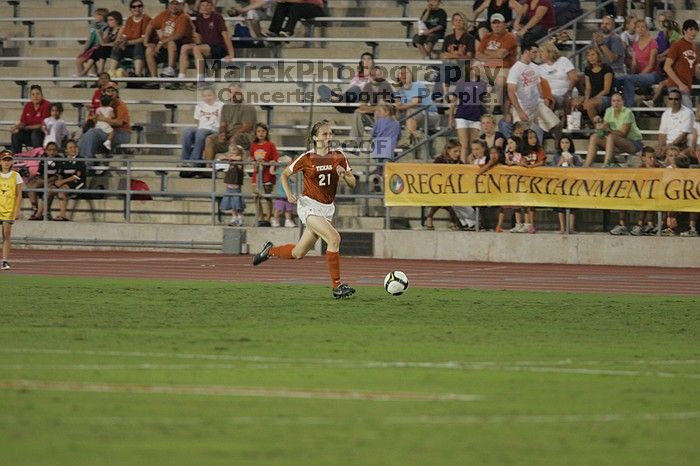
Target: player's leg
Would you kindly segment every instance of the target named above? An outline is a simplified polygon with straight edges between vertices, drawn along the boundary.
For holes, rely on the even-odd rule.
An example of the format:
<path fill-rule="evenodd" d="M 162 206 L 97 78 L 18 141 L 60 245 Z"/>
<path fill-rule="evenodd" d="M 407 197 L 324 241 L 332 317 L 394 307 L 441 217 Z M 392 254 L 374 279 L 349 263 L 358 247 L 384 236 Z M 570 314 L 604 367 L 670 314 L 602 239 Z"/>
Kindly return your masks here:
<path fill-rule="evenodd" d="M 326 260 L 333 287 L 333 293 L 334 297 L 339 298 L 351 296 L 356 291 L 345 284 L 341 283 L 340 274 L 340 262 L 339 249 L 341 238 L 337 231 L 325 217 L 311 215 L 306 218 L 307 228 L 311 230 L 320 237 L 327 243 Z"/>
<path fill-rule="evenodd" d="M 10 268 L 8 261 L 10 252 L 11 244 L 11 232 L 12 224 L 8 222 L 2 222 L 2 234 L 3 238 L 2 253 L 2 269 L 4 270 Z"/>
<path fill-rule="evenodd" d="M 271 257 L 275 257 L 283 259 L 301 259 L 312 249 L 319 236 L 311 229 L 307 227 L 299 240 L 296 244 L 286 244 L 274 247 L 271 242 L 267 242 L 259 253 L 254 256 L 252 265 L 256 266 L 265 261 Z"/>

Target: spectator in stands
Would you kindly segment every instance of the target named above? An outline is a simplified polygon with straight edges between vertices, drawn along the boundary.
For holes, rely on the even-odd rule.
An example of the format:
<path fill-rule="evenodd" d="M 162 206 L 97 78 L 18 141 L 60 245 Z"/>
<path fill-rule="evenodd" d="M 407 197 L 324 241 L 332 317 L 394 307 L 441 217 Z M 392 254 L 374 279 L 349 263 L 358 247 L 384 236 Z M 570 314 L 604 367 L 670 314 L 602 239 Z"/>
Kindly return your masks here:
<path fill-rule="evenodd" d="M 223 212 L 230 212 L 232 216 L 231 222 L 227 226 L 243 226 L 244 219 L 243 215 L 246 206 L 245 201 L 241 194 L 241 189 L 244 179 L 244 171 L 242 165 L 245 152 L 242 147 L 235 144 L 231 144 L 226 157 L 221 159 L 229 161 L 229 167 L 225 174 L 224 181 L 226 188 L 226 195 L 222 197 L 220 204 L 220 210 Z"/>
<path fill-rule="evenodd" d="M 296 205 L 289 202 L 286 195 L 282 183 L 278 183 L 277 196 L 274 201 L 273 218 L 271 221 L 271 226 L 276 227 L 282 226 L 280 214 L 284 214 L 285 218 L 283 226 L 287 228 L 294 228 L 297 226 L 293 219 L 294 212 L 296 211 Z M 283 169 L 293 161 L 291 157 L 287 156 L 281 156 L 278 161 L 278 167 L 272 167 L 275 172 L 281 168 Z M 292 192 L 296 192 L 296 180 L 292 177 L 287 179 Z"/>
<path fill-rule="evenodd" d="M 478 79 L 470 68 L 470 63 L 465 63 L 463 75 L 461 79 L 457 81 L 455 90 L 450 96 L 450 106 L 448 112 L 448 127 L 456 129 L 461 148 L 461 161 L 466 164 L 468 151 L 472 146 L 472 142 L 478 140 L 484 103 L 488 100 L 488 94 L 485 82 Z"/>
<path fill-rule="evenodd" d="M 461 13 L 456 13 L 452 15 L 452 22 L 453 32 L 445 37 L 443 43 L 442 51 L 440 55 L 440 59 L 457 60 L 468 60 L 474 57 L 475 49 L 475 40 L 473 36 L 466 31 L 466 17 Z"/>
<path fill-rule="evenodd" d="M 390 161 L 394 159 L 394 152 L 398 142 L 401 132 L 401 128 L 399 123 L 396 119 L 396 109 L 394 105 L 385 102 L 377 105 L 375 113 L 375 122 L 372 133 L 373 143 L 372 158 L 377 165 L 377 169 L 373 172 L 379 176 L 380 185 L 378 190 L 376 185 L 374 191 L 381 192 L 381 177 L 383 173 L 383 166 L 385 162 Z"/>
<path fill-rule="evenodd" d="M 657 154 L 664 154 L 668 146 L 674 146 L 679 148 L 685 152 L 689 152 L 695 116 L 691 109 L 681 104 L 681 93 L 678 89 L 674 89 L 668 92 L 668 103 L 669 107 L 663 112 L 660 123 L 658 138 Z"/>
<path fill-rule="evenodd" d="M 256 123 L 256 112 L 254 107 L 248 104 L 244 103 L 244 98 L 242 90 L 239 84 L 235 83 L 230 83 L 229 88 L 230 100 L 222 107 L 218 134 L 213 134 L 207 137 L 205 144 L 204 157 L 207 160 L 213 160 L 216 154 L 228 151 L 231 144 L 242 146 L 246 150 L 248 150 L 253 136 L 252 132 Z"/>
<path fill-rule="evenodd" d="M 86 163 L 81 160 L 77 160 L 79 153 L 78 146 L 75 141 L 69 140 L 66 144 L 65 150 L 67 159 L 62 161 L 58 165 L 58 180 L 54 182 L 53 189 L 66 189 L 77 190 L 82 189 L 86 186 L 87 170 Z M 59 215 L 53 218 L 54 221 L 69 221 L 67 213 L 67 206 L 69 193 L 65 192 L 58 192 L 57 195 L 59 199 Z M 54 194 L 50 192 L 47 207 L 50 216 L 52 200 Z"/>
<path fill-rule="evenodd" d="M 107 139 L 103 142 L 103 146 L 110 152 L 112 148 L 112 142 L 114 135 L 114 130 L 111 125 L 107 121 L 115 118 L 115 112 L 111 105 L 112 101 L 112 97 L 105 93 L 101 98 L 101 106 L 96 109 L 95 114 L 95 127 L 105 133 Z"/>
<path fill-rule="evenodd" d="M 524 145 L 525 149 L 522 154 L 520 165 L 527 168 L 533 168 L 543 166 L 546 164 L 547 157 L 535 131 L 531 129 L 525 132 Z M 535 221 L 535 207 L 530 206 L 525 208 L 526 212 L 525 223 L 519 233 L 525 232 L 532 234 L 536 233 Z"/>
<path fill-rule="evenodd" d="M 42 130 L 45 134 L 43 144 L 45 148 L 49 142 L 57 143 L 61 148 L 70 135 L 65 122 L 61 117 L 63 109 L 62 103 L 52 103 L 50 109 L 50 116 L 44 119 L 42 123 Z"/>
<path fill-rule="evenodd" d="M 648 88 L 659 82 L 660 77 L 657 59 L 657 46 L 656 42 L 650 35 L 645 21 L 640 19 L 636 21 L 635 31 L 638 38 L 632 45 L 632 57 L 631 72 L 621 77 L 625 106 L 629 108 L 634 107 L 634 97 L 636 93 L 636 89 L 643 89 Z"/>
<path fill-rule="evenodd" d="M 166 62 L 167 66 L 162 73 L 162 77 L 175 77 L 175 65 L 182 45 L 192 43 L 193 37 L 193 26 L 189 16 L 183 12 L 183 6 L 184 0 L 171 0 L 167 9 L 162 12 L 150 21 L 146 28 L 145 38 L 146 42 L 146 60 L 151 77 L 157 77 L 157 64 Z M 158 88 L 158 83 L 150 83 L 149 88 Z"/>
<path fill-rule="evenodd" d="M 594 33 L 591 43 L 591 47 L 598 51 L 602 59 L 602 63 L 610 66 L 616 78 L 622 76 L 625 72 L 624 60 L 625 56 L 625 49 L 622 40 L 619 35 L 615 33 L 615 19 L 611 16 L 604 16 L 601 22 L 600 30 Z"/>
<path fill-rule="evenodd" d="M 664 70 L 668 75 L 668 89 L 679 89 L 682 95 L 682 102 L 684 106 L 692 109 L 693 107 L 690 95 L 694 76 L 698 74 L 697 66 L 698 62 L 698 48 L 694 42 L 699 29 L 697 21 L 690 19 L 683 22 L 683 38 L 673 43 L 670 48 L 667 55 L 664 66 Z"/>
<path fill-rule="evenodd" d="M 543 130 L 558 132 L 561 123 L 556 116 L 542 100 L 543 96 L 541 78 L 539 68 L 533 61 L 537 56 L 539 50 L 536 44 L 523 41 L 520 60 L 510 69 L 507 79 L 509 100 L 512 105 L 512 117 L 515 122 L 521 121 L 533 123 Z"/>
<path fill-rule="evenodd" d="M 668 86 L 668 77 L 665 71 L 665 60 L 670 48 L 671 44 L 682 38 L 678 24 L 673 19 L 674 16 L 672 11 L 663 11 L 657 17 L 657 22 L 660 26 L 661 31 L 656 35 L 657 51 L 657 58 L 660 71 L 660 81 L 654 90 L 653 97 L 649 100 L 643 101 L 644 105 L 652 108 L 659 101 L 662 95 Z"/>
<path fill-rule="evenodd" d="M 519 23 L 519 18 L 521 11 L 521 5 L 515 0 L 484 0 L 479 6 L 474 9 L 473 16 L 476 20 L 486 10 L 487 14 L 486 19 L 478 24 L 478 37 L 482 40 L 487 33 L 492 32 L 491 23 L 491 19 L 494 14 L 499 14 L 503 16 L 506 27 L 510 27 L 514 23 Z"/>
<path fill-rule="evenodd" d="M 119 31 L 110 58 L 109 73 L 116 76 L 116 72 L 122 59 L 129 58 L 133 60 L 135 76 L 140 77 L 144 76 L 145 46 L 145 35 L 147 27 L 151 19 L 148 15 L 144 13 L 144 0 L 131 0 L 130 5 L 131 14 Z"/>
<path fill-rule="evenodd" d="M 433 104 L 432 98 L 425 84 L 418 82 L 414 82 L 411 70 L 406 65 L 399 68 L 396 85 L 397 89 L 395 96 L 399 101 L 395 104 L 397 109 L 405 115 L 412 114 L 420 107 L 426 107 L 428 122 L 428 129 L 435 128 L 439 122 L 440 118 L 436 108 Z M 423 139 L 423 134 L 417 130 L 424 126 L 426 115 L 425 111 L 421 112 L 406 119 L 405 122 L 406 132 L 404 137 L 408 138 L 408 142 L 414 144 Z"/>
<path fill-rule="evenodd" d="M 426 8 L 422 13 L 418 22 L 418 32 L 413 38 L 413 45 L 417 48 L 424 59 L 430 59 L 433 48 L 438 41 L 443 38 L 447 27 L 447 14 L 440 6 L 441 0 L 427 0 L 427 4 Z"/>
<path fill-rule="evenodd" d="M 270 140 L 268 126 L 262 123 L 255 124 L 255 137 L 250 146 L 250 157 L 254 164 L 254 169 L 252 179 L 254 199 L 256 207 L 256 217 L 258 222 L 258 226 L 280 226 L 271 224 L 272 214 L 272 197 L 265 197 L 264 201 L 267 207 L 267 213 L 263 207 L 263 197 L 260 188 L 261 186 L 264 194 L 271 195 L 277 178 L 271 168 L 272 164 L 278 162 L 280 157 L 275 144 Z M 262 180 L 258 183 L 258 174 L 262 173 Z"/>
<path fill-rule="evenodd" d="M 95 122 L 94 118 L 96 110 L 101 106 L 101 98 L 107 86 L 112 86 L 117 88 L 117 84 L 111 81 L 109 73 L 103 72 L 98 74 L 98 79 L 95 86 L 96 88 L 91 99 L 91 105 L 88 109 L 88 113 L 82 127 L 82 134 L 86 133 L 90 128 L 94 127 Z"/>
<path fill-rule="evenodd" d="M 585 162 L 585 167 L 591 167 L 599 146 L 605 149 L 604 166 L 613 166 L 613 155 L 623 152 L 630 154 L 635 154 L 643 148 L 641 132 L 639 132 L 633 112 L 628 108 L 624 107 L 622 95 L 616 92 L 611 99 L 611 106 L 606 110 L 604 118 L 596 117 L 595 122 L 597 131 L 590 136 L 588 150 Z"/>
<path fill-rule="evenodd" d="M 288 37 L 293 37 L 296 25 L 298 20 L 325 16 L 323 0 L 277 0 L 273 16 L 269 27 L 269 31 L 266 35 L 270 37 L 275 37 L 279 36 Z M 286 24 L 284 23 L 286 18 Z"/>
<path fill-rule="evenodd" d="M 94 22 L 90 23 L 89 33 L 82 51 L 76 58 L 76 76 L 83 76 L 89 72 L 91 69 L 85 66 L 86 62 L 91 59 L 92 54 L 99 46 L 102 40 L 102 33 L 107 27 L 106 18 L 109 10 L 105 8 L 97 8 L 94 13 Z M 80 83 L 73 87 L 84 87 L 84 84 Z"/>
<path fill-rule="evenodd" d="M 85 64 L 85 69 L 88 70 L 92 68 L 94 64 L 98 72 L 103 72 L 107 61 L 111 56 L 113 48 L 117 43 L 123 20 L 121 13 L 117 11 L 112 11 L 107 14 L 107 26 L 102 32 L 100 43 L 98 47 L 93 51 L 89 59 Z"/>
<path fill-rule="evenodd" d="M 552 164 L 556 167 L 565 168 L 580 167 L 584 164 L 580 157 L 576 152 L 574 142 L 570 137 L 564 136 L 559 140 L 557 153 L 554 157 Z M 555 208 L 554 210 L 557 214 L 559 225 L 559 229 L 557 233 L 562 234 L 566 232 L 566 208 Z M 569 218 L 570 234 L 575 234 L 575 209 L 569 209 Z"/>
<path fill-rule="evenodd" d="M 224 105 L 223 102 L 217 100 L 215 92 L 213 88 L 205 88 L 201 90 L 201 101 L 196 104 L 194 111 L 194 119 L 198 121 L 198 126 L 185 128 L 183 134 L 181 158 L 183 162 L 197 161 L 202 159 L 205 146 L 206 138 L 218 131 L 222 109 Z"/>
<path fill-rule="evenodd" d="M 391 103 L 393 91 L 391 86 L 382 74 L 382 68 L 378 66 L 374 66 L 370 71 L 369 81 L 363 86 L 360 95 L 360 100 L 361 104 L 355 111 L 353 115 L 353 120 L 350 133 L 350 138 L 354 140 L 359 145 L 364 138 L 365 126 L 373 126 L 375 121 L 374 114 L 379 103 Z"/>
<path fill-rule="evenodd" d="M 111 97 L 111 106 L 114 111 L 114 118 L 109 118 L 99 115 L 94 116 L 95 121 L 101 121 L 109 124 L 114 130 L 112 141 L 113 148 L 119 145 L 129 143 L 131 135 L 131 127 L 129 114 L 127 106 L 119 97 L 119 90 L 115 83 L 108 83 L 103 91 L 105 95 Z M 96 153 L 107 139 L 107 134 L 98 127 L 94 127 L 82 135 L 79 141 L 80 154 L 85 158 L 94 158 Z"/>
<path fill-rule="evenodd" d="M 439 58 L 443 61 L 439 68 L 440 72 L 439 82 L 444 87 L 438 90 L 445 96 L 450 85 L 455 84 L 462 74 L 461 68 L 464 67 L 464 60 L 470 60 L 474 57 L 475 51 L 475 41 L 473 36 L 466 31 L 466 19 L 464 15 L 460 13 L 456 13 L 452 15 L 452 22 L 453 32 L 444 38 L 442 50 Z"/>
<path fill-rule="evenodd" d="M 495 13 L 490 18 L 492 32 L 486 33 L 480 42 L 477 51 L 477 58 L 483 61 L 483 66 L 497 73 L 493 83 L 493 92 L 498 98 L 502 98 L 504 120 L 511 120 L 508 114 L 507 97 L 503 91 L 504 90 L 509 70 L 515 63 L 517 59 L 518 49 L 518 45 L 516 37 L 511 33 L 506 30 L 505 17 L 499 13 Z"/>
<path fill-rule="evenodd" d="M 28 220 L 43 220 L 43 213 L 44 209 L 43 200 L 43 193 L 37 192 L 32 190 L 40 189 L 45 186 L 45 174 L 46 176 L 46 186 L 52 186 L 54 182 L 58 179 L 58 165 L 57 161 L 49 160 L 40 161 L 37 174 L 29 178 L 27 183 L 28 195 L 32 210 L 32 212 Z M 56 142 L 48 142 L 45 147 L 44 157 L 49 158 L 55 158 L 59 157 L 59 147 Z"/>
<path fill-rule="evenodd" d="M 507 31 L 504 15 L 497 13 L 492 15 L 490 19 L 492 31 L 484 35 L 479 44 L 477 51 L 477 59 L 488 61 L 484 66 L 491 67 L 502 67 L 505 75 L 517 60 L 518 46 L 516 37 Z"/>
<path fill-rule="evenodd" d="M 645 19 L 643 20 L 650 30 L 653 26 L 653 18 L 652 20 L 654 9 L 654 0 L 644 0 L 645 12 Z M 623 22 L 625 17 L 628 13 L 627 6 L 628 0 L 616 0 L 615 11 L 617 16 L 616 20 L 619 22 Z"/>
<path fill-rule="evenodd" d="M 187 69 L 189 65 L 189 54 L 194 57 L 196 72 L 199 80 L 204 80 L 204 65 L 203 60 L 209 58 L 216 60 L 231 60 L 234 56 L 234 51 L 231 39 L 231 35 L 222 16 L 212 10 L 211 0 L 201 0 L 199 9 L 199 13 L 194 21 L 195 34 L 193 43 L 183 45 L 180 50 L 179 78 L 185 78 Z"/>
<path fill-rule="evenodd" d="M 556 27 L 556 21 L 555 12 L 550 0 L 526 0 L 521 7 L 521 23 L 513 25 L 517 36 L 522 38 L 524 42 L 533 43 L 544 37 L 548 34 L 549 30 Z"/>
<path fill-rule="evenodd" d="M 696 164 L 700 163 L 700 102 L 696 109 L 696 120 L 694 124 L 694 127 L 692 139 L 690 147 L 690 156 L 695 158 L 695 162 Z"/>
<path fill-rule="evenodd" d="M 246 25 L 250 31 L 253 38 L 260 38 L 264 36 L 261 29 L 260 24 L 260 20 L 268 20 L 273 17 L 276 0 L 253 0 L 245 6 L 232 7 L 227 11 L 228 15 L 233 17 L 241 15 L 246 18 Z"/>
<path fill-rule="evenodd" d="M 581 7 L 580 0 L 553 0 L 552 3 L 556 16 L 556 26 L 561 27 L 580 16 L 584 13 Z"/>
<path fill-rule="evenodd" d="M 361 56 L 355 73 L 349 84 L 348 88 L 343 95 L 333 92 L 328 86 L 323 84 L 318 87 L 318 92 L 323 102 L 327 101 L 337 103 L 345 102 L 346 103 L 357 103 L 360 99 L 360 94 L 364 85 L 370 80 L 370 71 L 374 66 L 374 54 L 365 51 Z M 354 106 L 336 106 L 336 111 L 343 113 L 352 113 L 358 108 Z"/>
<path fill-rule="evenodd" d="M 539 66 L 539 70 L 541 77 L 547 81 L 550 87 L 552 95 L 555 100 L 554 110 L 563 110 L 567 113 L 570 108 L 571 92 L 576 85 L 578 80 L 578 74 L 572 63 L 568 58 L 561 56 L 559 49 L 555 46 L 553 42 L 549 41 L 540 45 L 539 51 L 541 62 Z"/>
<path fill-rule="evenodd" d="M 625 58 L 624 62 L 627 70 L 632 70 L 632 56 L 633 54 L 632 45 L 640 38 L 636 32 L 636 25 L 638 18 L 634 15 L 630 15 L 625 19 L 623 31 L 620 35 L 625 51 Z"/>
<path fill-rule="evenodd" d="M 480 120 L 481 126 L 481 133 L 478 139 L 484 140 L 489 150 L 493 147 L 505 148 L 506 138 L 504 134 L 496 130 L 496 124 L 495 119 L 491 114 L 482 115 Z"/>
<path fill-rule="evenodd" d="M 41 86 L 37 85 L 30 85 L 30 101 L 24 105 L 18 124 L 11 128 L 11 134 L 12 152 L 17 153 L 21 152 L 23 144 L 31 148 L 41 147 L 45 136 L 42 130 L 43 120 L 50 116 L 51 103 L 43 98 L 43 94 Z"/>
<path fill-rule="evenodd" d="M 588 65 L 585 70 L 585 79 L 583 107 L 591 121 L 603 111 L 610 106 L 614 78 L 614 74 L 610 66 L 602 62 L 601 52 L 598 49 L 592 48 L 587 51 L 587 57 Z M 577 101 L 576 106 L 579 106 Z"/>
<path fill-rule="evenodd" d="M 463 164 L 460 153 L 462 152 L 459 141 L 451 139 L 446 142 L 441 154 L 433 160 L 433 163 L 438 164 Z M 444 209 L 448 212 L 450 220 L 450 229 L 456 231 L 460 229 L 459 224 L 454 209 L 450 206 L 432 206 L 429 211 L 425 219 L 424 226 L 425 230 L 434 230 L 433 219 L 436 212 L 441 209 Z"/>

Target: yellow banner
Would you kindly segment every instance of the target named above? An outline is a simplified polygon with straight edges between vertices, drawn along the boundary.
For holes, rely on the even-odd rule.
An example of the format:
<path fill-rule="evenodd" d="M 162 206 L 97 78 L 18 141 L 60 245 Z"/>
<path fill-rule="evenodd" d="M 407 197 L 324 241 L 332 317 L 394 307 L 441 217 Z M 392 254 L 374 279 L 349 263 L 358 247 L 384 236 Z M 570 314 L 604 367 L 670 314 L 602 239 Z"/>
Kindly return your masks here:
<path fill-rule="evenodd" d="M 621 169 L 547 168 L 531 168 L 498 166 L 481 175 L 477 175 L 478 167 L 471 165 L 389 163 L 385 165 L 385 206 L 434 206 L 457 205 L 484 206 L 528 206 L 653 211 L 677 211 L 700 212 L 700 169 Z"/>

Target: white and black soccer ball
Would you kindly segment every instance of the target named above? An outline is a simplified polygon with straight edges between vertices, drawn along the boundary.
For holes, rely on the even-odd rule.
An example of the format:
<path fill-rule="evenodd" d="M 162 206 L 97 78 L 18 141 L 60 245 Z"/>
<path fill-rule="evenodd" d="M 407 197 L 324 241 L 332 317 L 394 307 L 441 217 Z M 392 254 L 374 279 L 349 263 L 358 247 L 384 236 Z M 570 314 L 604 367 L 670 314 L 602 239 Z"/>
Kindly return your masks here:
<path fill-rule="evenodd" d="M 398 271 L 394 271 L 387 274 L 384 280 L 384 287 L 387 292 L 392 295 L 397 296 L 402 294 L 408 289 L 409 283 L 408 279 L 405 273 Z"/>

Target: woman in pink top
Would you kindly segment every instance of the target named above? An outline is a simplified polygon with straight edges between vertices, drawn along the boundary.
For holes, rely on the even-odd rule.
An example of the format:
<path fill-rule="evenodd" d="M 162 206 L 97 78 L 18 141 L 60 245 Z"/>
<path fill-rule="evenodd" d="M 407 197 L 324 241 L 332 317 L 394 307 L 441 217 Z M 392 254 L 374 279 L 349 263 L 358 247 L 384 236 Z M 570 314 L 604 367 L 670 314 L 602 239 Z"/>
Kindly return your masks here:
<path fill-rule="evenodd" d="M 645 20 L 639 19 L 636 23 L 635 29 L 638 39 L 632 45 L 632 68 L 630 73 L 622 77 L 623 85 L 623 94 L 625 107 L 630 108 L 634 106 L 634 99 L 636 87 L 644 89 L 658 83 L 660 79 L 658 63 L 657 57 L 658 53 L 656 41 L 650 36 Z"/>

